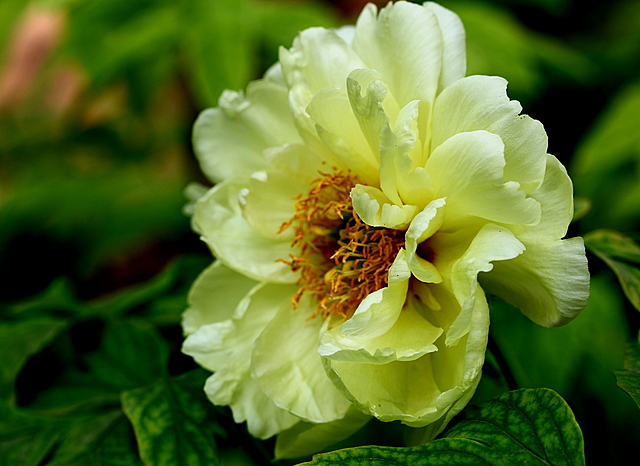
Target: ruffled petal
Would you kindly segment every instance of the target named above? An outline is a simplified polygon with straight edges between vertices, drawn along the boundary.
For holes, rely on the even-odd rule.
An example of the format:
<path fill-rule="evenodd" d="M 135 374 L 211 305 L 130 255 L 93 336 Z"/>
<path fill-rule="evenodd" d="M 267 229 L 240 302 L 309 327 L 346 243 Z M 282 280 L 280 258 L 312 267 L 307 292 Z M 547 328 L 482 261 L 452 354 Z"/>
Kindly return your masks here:
<path fill-rule="evenodd" d="M 525 193 L 519 189 L 518 183 L 511 181 L 503 182 L 503 172 L 505 164 L 503 152 L 504 146 L 499 136 L 483 131 L 455 134 L 436 148 L 427 162 L 426 167 L 434 186 L 434 196 L 446 198 L 445 227 L 463 226 L 470 217 L 479 217 L 490 221 L 514 225 L 536 225 L 540 219 L 540 205 L 535 199 L 527 198 Z"/>
<path fill-rule="evenodd" d="M 573 186 L 564 166 L 552 155 L 548 154 L 545 159 L 547 160 L 544 181 L 530 196 L 538 201 L 541 206 L 541 219 L 539 223 L 519 236 L 523 241 L 536 242 L 545 239 L 559 239 L 565 236 L 573 216 Z"/>
<path fill-rule="evenodd" d="M 246 180 L 232 179 L 217 185 L 195 204 L 195 210 L 193 220 L 194 229 L 200 233 L 202 238 L 212 250 L 214 255 L 226 266 L 255 280 L 282 283 L 294 283 L 298 277 L 291 270 L 290 266 L 278 261 L 278 259 L 288 259 L 291 251 L 291 241 L 286 239 L 278 240 L 266 237 L 250 227 L 243 215 L 240 204 L 240 195 L 246 192 Z"/>
<path fill-rule="evenodd" d="M 486 76 L 470 76 L 453 83 L 442 92 L 436 100 L 433 115 L 433 128 L 432 151 L 455 134 L 479 130 L 485 130 L 499 136 L 504 144 L 504 156 L 506 163 L 504 170 L 504 181 L 514 181 L 520 184 L 521 189 L 528 193 L 537 188 L 543 180 L 545 169 L 547 145 L 547 135 L 541 123 L 525 115 L 519 115 L 522 109 L 519 102 L 510 100 L 506 93 L 507 81 L 502 78 Z"/>
<path fill-rule="evenodd" d="M 263 80 L 253 82 L 248 86 L 246 98 L 242 93 L 225 91 L 220 98 L 219 107 L 203 111 L 195 123 L 193 137 L 194 149 L 203 171 L 212 182 L 216 183 L 234 176 L 248 175 L 254 171 L 262 169 L 266 166 L 262 151 L 269 147 L 301 142 L 289 108 L 286 88 L 272 81 Z"/>
<path fill-rule="evenodd" d="M 248 431 L 254 436 L 261 439 L 266 439 L 301 422 L 299 418 L 276 406 L 259 388 L 251 378 L 247 376 L 241 379 L 237 385 L 235 395 L 228 403 L 232 409 L 233 418 L 236 423 L 247 422 Z M 212 402 L 216 403 L 219 388 L 215 375 L 208 378 L 204 390 Z"/>
<path fill-rule="evenodd" d="M 472 396 L 480 377 L 488 335 L 489 320 L 487 304 L 481 289 L 477 287 L 476 305 L 473 309 L 471 331 L 454 346 L 445 346 L 442 336 L 436 343 L 438 351 L 427 354 L 413 361 L 400 361 L 378 365 L 337 361 L 329 359 L 324 360 L 329 374 L 336 385 L 359 409 L 384 421 L 400 420 L 413 427 L 421 427 L 440 420 L 440 429 L 457 413 L 462 409 Z M 396 395 L 402 393 L 401 397 Z"/>
<path fill-rule="evenodd" d="M 378 72 L 374 70 L 364 69 L 357 69 L 352 72 L 347 79 L 347 94 L 352 112 L 359 126 L 360 131 L 358 131 L 365 139 L 369 147 L 369 153 L 372 155 L 373 161 L 378 162 L 378 153 L 380 145 L 380 132 L 382 127 L 388 123 L 389 119 L 382 104 L 388 95 L 387 88 L 381 80 Z"/>
<path fill-rule="evenodd" d="M 327 322 L 317 318 L 309 320 L 315 309 L 316 304 L 304 296 L 295 310 L 291 302 L 283 304 L 279 311 L 255 343 L 252 356 L 251 367 L 252 376 L 263 392 L 280 407 L 309 422 L 330 422 L 344 417 L 350 403 L 339 393 L 325 374 L 321 360 L 317 351 L 320 335 L 326 330 Z"/>
<path fill-rule="evenodd" d="M 443 37 L 437 17 L 429 8 L 403 2 L 388 5 L 378 13 L 377 8 L 372 4 L 367 5 L 357 21 L 353 47 L 368 68 L 375 69 L 383 75 L 386 83 L 398 102 L 402 106 L 413 100 L 419 100 L 429 103 L 433 102 L 438 88 L 443 58 Z"/>
<path fill-rule="evenodd" d="M 406 298 L 406 289 L 399 306 L 395 303 L 382 301 L 390 308 L 389 314 L 395 314 L 396 318 L 391 327 L 379 335 L 370 335 L 371 330 L 386 326 L 382 311 L 374 313 L 368 327 L 361 332 L 354 332 L 350 335 L 342 332 L 337 328 L 327 331 L 323 336 L 319 350 L 320 355 L 335 361 L 381 365 L 396 361 L 412 361 L 437 350 L 435 342 L 443 332 L 442 328 L 436 327 L 427 320 L 414 308 L 409 305 L 404 305 Z M 392 301 L 389 297 L 385 296 L 388 301 Z M 376 320 L 383 320 L 379 324 Z"/>
<path fill-rule="evenodd" d="M 465 77 L 466 71 L 466 55 L 465 32 L 463 24 L 458 15 L 434 2 L 425 2 L 423 7 L 431 12 L 436 16 L 443 39 L 443 49 L 442 68 L 439 80 L 439 90 L 441 91 L 454 82 Z"/>
<path fill-rule="evenodd" d="M 326 423 L 316 424 L 301 422 L 290 429 L 279 434 L 277 438 L 275 449 L 275 459 L 288 458 L 296 458 L 310 455 L 317 452 L 350 436 L 366 424 L 372 418 L 353 408 L 350 408 L 344 418 L 334 421 Z"/>
<path fill-rule="evenodd" d="M 514 259 L 494 264 L 494 269 L 489 273 L 481 277 L 481 282 L 485 288 L 521 310 L 524 314 L 537 324 L 547 327 L 563 325 L 573 319 L 586 305 L 589 294 L 589 275 L 582 237 L 570 239 L 533 243 L 523 241 L 527 251 Z"/>
<path fill-rule="evenodd" d="M 187 334 L 192 333 L 200 327 L 204 325 L 231 319 L 239 303 L 251 289 L 255 286 L 257 282 L 224 266 L 221 262 L 216 261 L 199 275 L 190 289 L 188 297 L 189 308 L 183 313 L 182 320 L 183 331 Z"/>
<path fill-rule="evenodd" d="M 300 101 L 305 108 L 314 94 L 322 88 L 330 87 L 344 90 L 346 85 L 346 79 L 350 72 L 357 68 L 365 68 L 360 58 L 336 31 L 319 28 L 310 28 L 301 32 L 295 39 L 290 49 L 280 48 L 279 58 L 285 79 L 289 88 L 300 97 Z"/>
<path fill-rule="evenodd" d="M 286 241 L 290 243 L 293 239 L 293 233 L 291 229 L 281 230 L 282 225 L 291 219 L 295 211 L 295 203 L 294 198 L 302 193 L 306 193 L 309 189 L 308 184 L 304 183 L 304 179 L 292 178 L 286 173 L 276 170 L 254 172 L 249 181 L 248 190 L 243 197 L 243 213 L 248 225 L 265 237 L 281 241 Z"/>
<path fill-rule="evenodd" d="M 366 183 L 375 183 L 377 160 L 374 156 L 365 138 L 351 109 L 348 97 L 344 91 L 333 88 L 324 88 L 317 92 L 307 108 L 308 117 L 314 122 L 318 136 L 323 143 L 344 166 Z"/>
<path fill-rule="evenodd" d="M 363 222 L 371 226 L 398 229 L 402 229 L 407 228 L 414 216 L 417 210 L 416 206 L 408 205 L 399 206 L 392 203 L 380 189 L 374 187 L 362 185 L 356 185 L 351 191 L 351 196 L 354 209 Z"/>
<path fill-rule="evenodd" d="M 417 252 L 418 245 L 426 240 L 434 234 L 442 225 L 444 214 L 445 199 L 438 199 L 433 201 L 418 214 L 412 221 L 407 231 L 405 247 L 407 256 L 407 262 L 412 273 L 418 280 L 428 283 L 440 283 L 442 278 L 436 267 L 430 262 L 424 258 L 420 257 Z"/>
<path fill-rule="evenodd" d="M 512 259 L 523 253 L 525 247 L 507 228 L 487 223 L 477 234 L 464 254 L 454 262 L 448 271 L 443 273 L 461 307 L 460 313 L 447 332 L 446 344 L 451 346 L 470 331 L 473 310 L 476 306 L 475 300 L 477 295 L 476 290 L 478 286 L 478 273 L 483 272 L 488 272 L 492 270 L 496 261 L 503 261 Z"/>
<path fill-rule="evenodd" d="M 208 396 L 214 404 L 231 406 L 237 423 L 248 419 L 250 432 L 254 435 L 265 438 L 291 426 L 300 419 L 279 408 L 257 388 L 250 377 L 250 359 L 254 342 L 272 319 L 283 301 L 288 301 L 296 288 L 292 286 L 280 285 L 258 285 L 245 297 L 237 308 L 232 319 L 201 326 L 185 340 L 182 351 L 204 367 L 215 372 L 208 380 L 205 389 Z"/>

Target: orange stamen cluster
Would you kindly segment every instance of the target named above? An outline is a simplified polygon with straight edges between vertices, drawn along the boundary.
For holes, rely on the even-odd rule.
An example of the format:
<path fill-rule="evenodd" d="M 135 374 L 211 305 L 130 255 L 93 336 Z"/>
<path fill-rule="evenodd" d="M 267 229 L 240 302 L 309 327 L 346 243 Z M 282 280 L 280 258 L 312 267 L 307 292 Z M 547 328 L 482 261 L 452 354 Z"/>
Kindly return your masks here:
<path fill-rule="evenodd" d="M 355 176 L 334 171 L 333 173 L 321 173 L 321 177 L 312 182 L 312 188 L 306 197 L 300 196 L 297 200 L 293 217 L 281 226 L 280 232 L 293 226 L 295 235 L 292 246 L 299 248 L 299 256 L 290 253 L 290 260 L 279 259 L 291 266 L 293 271 L 301 273 L 297 283 L 300 287 L 293 299 L 296 308 L 305 292 L 318 300 L 318 306 L 311 318 L 321 315 L 324 320 L 330 316 L 339 316 L 347 320 L 366 296 L 388 284 L 388 272 L 400 248 L 404 246 L 404 231 L 369 226 L 362 221 L 352 207 L 350 192 L 357 182 Z"/>

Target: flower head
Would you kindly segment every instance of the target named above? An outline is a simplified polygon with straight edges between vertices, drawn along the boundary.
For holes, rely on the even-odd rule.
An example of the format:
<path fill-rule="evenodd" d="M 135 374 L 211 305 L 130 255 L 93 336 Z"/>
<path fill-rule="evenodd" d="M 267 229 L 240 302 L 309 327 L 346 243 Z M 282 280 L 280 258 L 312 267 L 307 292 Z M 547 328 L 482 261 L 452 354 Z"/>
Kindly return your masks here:
<path fill-rule="evenodd" d="M 226 91 L 217 108 L 204 111 L 194 126 L 194 145 L 204 173 L 217 185 L 195 202 L 193 224 L 218 260 L 195 282 L 183 323 L 187 337 L 183 350 L 213 372 L 204 389 L 213 403 L 231 406 L 236 422 L 247 421 L 250 433 L 262 438 L 278 434 L 280 455 L 296 456 L 348 436 L 372 416 L 384 421 L 398 420 L 434 435 L 470 400 L 480 377 L 488 335 L 489 313 L 485 290 L 499 295 L 540 325 L 553 326 L 572 320 L 585 305 L 588 294 L 588 275 L 582 239 L 563 240 L 573 212 L 572 184 L 560 162 L 547 151 L 547 136 L 540 122 L 520 114 L 521 106 L 507 97 L 505 79 L 485 76 L 465 76 L 464 30 L 457 15 L 433 3 L 418 5 L 398 1 L 379 11 L 368 4 L 354 27 L 337 30 L 314 28 L 303 31 L 263 79 L 250 84 L 246 93 Z"/>

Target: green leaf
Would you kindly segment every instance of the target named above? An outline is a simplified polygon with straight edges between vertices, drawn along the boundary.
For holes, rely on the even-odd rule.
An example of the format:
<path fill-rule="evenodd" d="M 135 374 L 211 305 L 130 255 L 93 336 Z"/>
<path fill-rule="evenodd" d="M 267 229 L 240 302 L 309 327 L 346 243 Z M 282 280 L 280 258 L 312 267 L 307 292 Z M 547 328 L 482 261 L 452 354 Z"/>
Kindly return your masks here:
<path fill-rule="evenodd" d="M 571 401 L 571 405 L 587 438 L 597 438 L 600 442 L 596 448 L 604 458 L 612 458 L 613 464 L 624 461 L 624 451 L 640 434 L 636 404 L 618 387 L 611 372 L 622 367 L 624 346 L 630 331 L 624 312 L 625 298 L 619 290 L 613 274 L 604 271 L 591 276 L 591 294 L 587 306 L 576 319 L 564 326 L 553 328 L 545 328 L 533 323 L 518 310 L 498 299 L 491 299 L 491 331 L 519 386 L 532 388 L 541 387 L 551 388 Z"/>
<path fill-rule="evenodd" d="M 39 466 L 52 448 L 56 444 L 64 429 L 62 423 L 53 421 L 49 419 L 23 414 L 7 408 L 0 410 L 0 465 Z"/>
<path fill-rule="evenodd" d="M 49 315 L 53 313 L 73 313 L 80 312 L 84 306 L 76 299 L 71 281 L 66 277 L 58 277 L 41 293 L 33 297 L 17 303 L 10 305 L 8 309 L 9 313 L 18 316 L 23 319 L 26 317 L 32 317 L 35 315 Z"/>
<path fill-rule="evenodd" d="M 620 370 L 614 371 L 618 386 L 631 396 L 631 397 L 640 408 L 640 343 L 634 343 L 627 346 L 625 353 L 624 366 L 624 370 Z"/>
<path fill-rule="evenodd" d="M 575 466 L 585 464 L 582 434 L 568 405 L 557 393 L 547 389 L 521 389 L 506 393 L 496 399 L 483 403 L 477 407 L 468 407 L 463 412 L 462 420 L 447 432 L 446 437 L 421 446 L 406 448 L 376 447 L 364 447 L 349 449 L 318 455 L 308 464 L 317 466 L 334 465 L 348 466 L 365 464 L 370 465 L 409 464 L 419 466 L 444 465 L 476 465 L 483 464 L 495 466 L 523 464 L 536 465 Z"/>
<path fill-rule="evenodd" d="M 607 230 L 597 230 L 586 235 L 584 239 L 586 247 L 604 261 L 614 272 L 618 278 L 626 296 L 636 309 L 640 310 L 640 268 L 626 263 L 631 262 L 636 264 L 640 264 L 640 246 L 630 238 L 618 232 Z"/>
<path fill-rule="evenodd" d="M 63 441 L 48 466 L 91 466 L 112 465 L 127 466 L 141 465 L 133 440 L 133 433 L 131 427 L 120 409 L 83 419 L 75 424 L 66 431 Z"/>
<path fill-rule="evenodd" d="M 583 223 L 589 230 L 605 226 L 622 230 L 634 228 L 640 218 L 640 186 L 638 182 L 637 169 L 640 162 L 640 134 L 636 129 L 636 123 L 640 117 L 640 82 L 636 81 L 623 89 L 612 99 L 593 125 L 587 132 L 576 152 L 569 170 L 572 174 L 576 195 L 589 198 L 593 201 L 592 211 L 583 219 Z"/>
<path fill-rule="evenodd" d="M 160 381 L 150 387 L 140 388 L 123 393 L 121 398 L 123 409 L 133 425 L 141 457 L 145 465 L 161 466 L 166 465 L 214 465 L 219 463 L 214 435 L 217 424 L 211 415 L 212 405 L 206 398 L 202 390 L 204 382 L 201 377 L 201 370 L 195 374 L 189 373 L 175 379 Z"/>
<path fill-rule="evenodd" d="M 14 381 L 19 372 L 30 356 L 37 353 L 53 340 L 67 325 L 65 321 L 51 318 L 39 318 L 23 321 L 0 323 L 0 362 L 0 402 L 7 402 L 12 403 L 14 399 Z"/>
<path fill-rule="evenodd" d="M 100 350 L 87 355 L 87 361 L 90 368 L 90 375 L 93 380 L 117 391 L 147 385 L 161 379 L 165 374 L 167 364 L 168 350 L 165 342 L 152 325 L 142 321 L 125 321 L 121 322 L 108 322 L 103 333 Z"/>

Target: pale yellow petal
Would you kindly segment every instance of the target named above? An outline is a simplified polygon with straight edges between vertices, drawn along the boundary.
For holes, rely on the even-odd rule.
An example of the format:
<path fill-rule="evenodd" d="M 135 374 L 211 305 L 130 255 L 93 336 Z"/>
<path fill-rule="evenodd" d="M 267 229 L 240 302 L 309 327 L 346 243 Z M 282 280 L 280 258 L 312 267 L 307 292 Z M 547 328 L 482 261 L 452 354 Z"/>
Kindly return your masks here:
<path fill-rule="evenodd" d="M 247 187 L 243 194 L 243 201 L 242 206 L 243 214 L 249 226 L 266 238 L 271 238 L 275 240 L 292 242 L 294 234 L 292 229 L 281 230 L 282 225 L 293 217 L 295 210 L 295 198 L 308 192 L 309 186 L 304 179 L 292 178 L 286 173 L 276 170 L 256 172 L 251 176 Z"/>
<path fill-rule="evenodd" d="M 503 152 L 504 146 L 499 136 L 483 131 L 455 134 L 436 148 L 425 166 L 434 184 L 434 196 L 446 198 L 445 226 L 461 226 L 473 216 L 495 222 L 517 225 L 536 225 L 540 219 L 540 204 L 534 199 L 528 198 L 516 182 L 503 180 L 505 162 Z"/>
<path fill-rule="evenodd" d="M 564 166 L 552 155 L 546 155 L 547 163 L 543 182 L 536 190 L 531 193 L 531 197 L 537 200 L 541 206 L 541 219 L 538 224 L 519 235 L 523 241 L 536 242 L 543 239 L 556 240 L 565 236 L 573 216 L 573 186 Z"/>
<path fill-rule="evenodd" d="M 357 185 L 350 191 L 354 209 L 363 222 L 371 226 L 398 229 L 402 229 L 407 228 L 417 211 L 417 207 L 410 205 L 405 205 L 399 206 L 392 203 L 380 189 L 374 187 L 362 185 Z"/>
<path fill-rule="evenodd" d="M 320 356 L 317 350 L 320 336 L 326 329 L 326 323 L 321 318 L 309 319 L 315 310 L 317 304 L 303 296 L 298 309 L 294 309 L 292 303 L 284 304 L 257 340 L 252 354 L 251 369 L 252 376 L 264 393 L 280 407 L 307 421 L 314 422 L 329 422 L 343 418 L 350 404 L 337 390 L 324 372 Z"/>
<path fill-rule="evenodd" d="M 530 319 L 540 325 L 551 327 L 565 324 L 577 316 L 586 305 L 589 294 L 589 275 L 582 237 L 572 239 L 537 242 L 524 242 L 526 252 L 512 260 L 495 263 L 493 271 L 481 277 L 481 282 L 485 288 L 521 310 Z"/>
<path fill-rule="evenodd" d="M 350 408 L 344 418 L 334 421 L 326 423 L 316 424 L 301 422 L 290 429 L 279 434 L 276 441 L 275 452 L 275 459 L 288 458 L 294 458 L 308 456 L 319 451 L 348 437 L 365 425 L 372 418 L 354 408 Z"/>
<path fill-rule="evenodd" d="M 266 166 L 262 152 L 269 147 L 290 143 L 297 143 L 301 141 L 288 106 L 287 89 L 275 82 L 262 80 L 251 83 L 247 89 L 246 98 L 242 93 L 227 91 L 221 96 L 218 108 L 209 109 L 201 113 L 194 126 L 193 140 L 195 152 L 199 160 L 202 171 L 215 183 L 234 176 L 248 175 L 254 171 L 262 169 Z"/>
<path fill-rule="evenodd" d="M 432 103 L 436 94 L 442 68 L 443 40 L 437 17 L 427 8 L 409 3 L 401 2 L 384 7 L 378 14 L 377 9 L 373 4 L 368 4 L 357 21 L 353 47 L 368 68 L 375 69 L 383 75 L 385 81 L 401 107 L 413 100 L 421 100 Z"/>
<path fill-rule="evenodd" d="M 484 76 L 471 76 L 453 83 L 440 94 L 436 101 L 433 114 L 433 130 L 432 151 L 448 139 L 458 133 L 480 130 L 485 130 L 499 136 L 504 144 L 504 156 L 506 163 L 504 170 L 504 181 L 516 181 L 521 187 L 527 194 L 537 188 L 543 180 L 546 161 L 547 135 L 541 123 L 525 115 L 520 115 L 522 108 L 518 102 L 509 99 L 506 93 L 507 82 L 503 78 Z"/>
<path fill-rule="evenodd" d="M 212 250 L 214 255 L 226 266 L 255 280 L 282 283 L 294 283 L 298 277 L 288 266 L 277 259 L 288 259 L 291 251 L 291 241 L 285 238 L 281 240 L 266 237 L 249 225 L 243 215 L 239 198 L 247 187 L 247 180 L 232 179 L 217 185 L 195 204 L 195 210 L 193 220 L 194 229 L 200 233 L 202 238 Z"/>
<path fill-rule="evenodd" d="M 216 261 L 201 273 L 192 285 L 188 295 L 189 308 L 182 315 L 182 326 L 185 334 L 193 333 L 199 326 L 231 319 L 239 303 L 251 289 L 255 286 L 257 282 L 224 266 L 221 262 Z"/>

